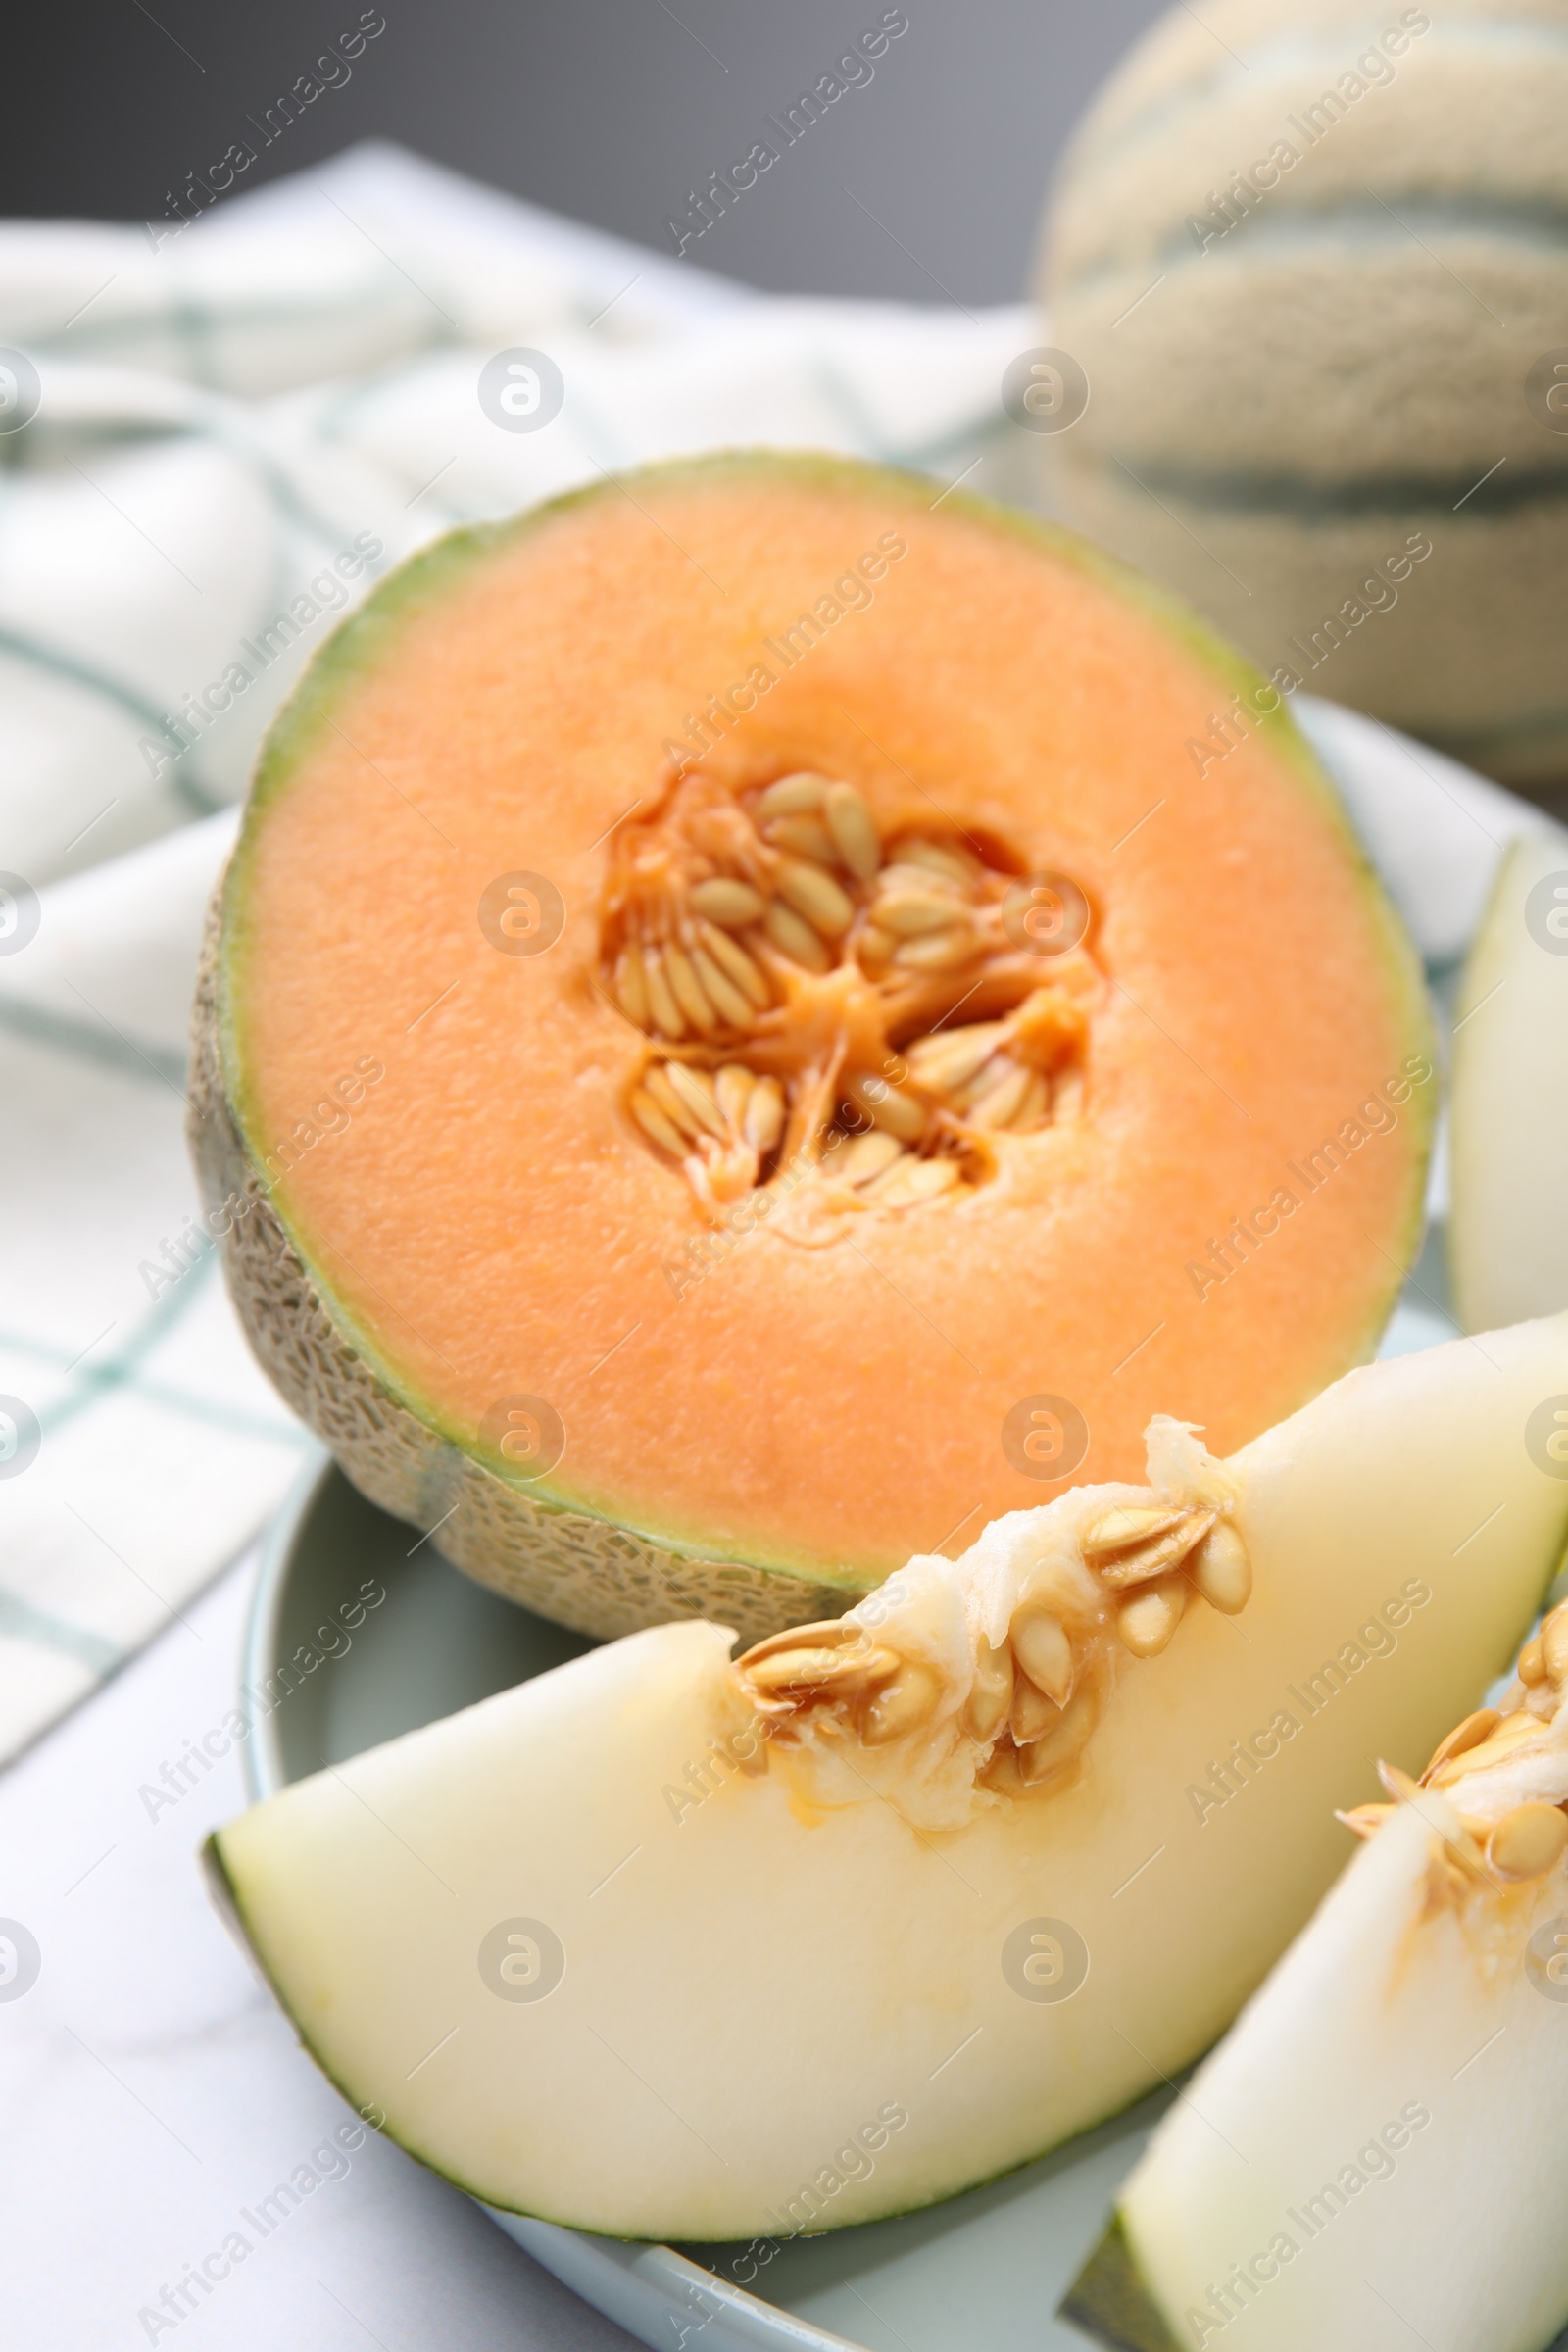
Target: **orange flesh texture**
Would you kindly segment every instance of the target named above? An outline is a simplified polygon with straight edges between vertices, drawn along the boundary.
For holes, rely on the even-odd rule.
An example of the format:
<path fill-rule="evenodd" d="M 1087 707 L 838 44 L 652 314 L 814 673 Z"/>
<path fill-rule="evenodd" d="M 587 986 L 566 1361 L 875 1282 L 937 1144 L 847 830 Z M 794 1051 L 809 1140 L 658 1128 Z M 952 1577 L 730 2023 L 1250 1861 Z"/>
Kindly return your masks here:
<path fill-rule="evenodd" d="M 863 1581 L 1060 1490 L 1013 1469 L 1001 1444 L 1008 1408 L 1041 1392 L 1070 1398 L 1092 1432 L 1077 1480 L 1143 1477 L 1143 1429 L 1155 1409 L 1197 1421 L 1224 1453 L 1290 1412 L 1371 1348 L 1414 1239 L 1425 1140 L 1424 1092 L 1313 1191 L 1297 1169 L 1426 1043 L 1418 981 L 1401 935 L 1288 729 L 1256 730 L 1200 776 L 1189 749 L 1246 674 L 1098 566 L 902 477 L 743 463 L 644 476 L 503 530 L 384 623 L 376 658 L 350 661 L 264 775 L 228 890 L 224 1066 L 258 1165 L 363 1056 L 386 1067 L 340 1130 L 303 1152 L 273 1200 L 374 1368 L 431 1423 L 466 1444 L 498 1398 L 540 1396 L 563 1417 L 565 1454 L 536 1492 L 697 1552 Z M 1032 867 L 1074 875 L 1097 910 L 1090 944 L 1110 984 L 1091 1026 L 1083 1116 L 1000 1143 L 996 1180 L 938 1202 L 857 1217 L 831 1246 L 808 1249 L 759 1227 L 678 1297 L 666 1272 L 709 1228 L 678 1167 L 650 1149 L 623 1107 L 644 1045 L 597 985 L 607 831 L 667 791 L 685 717 L 763 662 L 781 674 L 706 764 L 743 786 L 807 765 L 858 784 L 883 828 L 984 825 Z M 496 953 L 475 919 L 485 886 L 514 868 L 549 875 L 568 908 L 558 944 L 533 958 Z M 764 647 L 890 531 L 908 551 L 789 671 Z M 1285 1187 L 1301 1204 L 1202 1297 L 1188 1262 Z"/>

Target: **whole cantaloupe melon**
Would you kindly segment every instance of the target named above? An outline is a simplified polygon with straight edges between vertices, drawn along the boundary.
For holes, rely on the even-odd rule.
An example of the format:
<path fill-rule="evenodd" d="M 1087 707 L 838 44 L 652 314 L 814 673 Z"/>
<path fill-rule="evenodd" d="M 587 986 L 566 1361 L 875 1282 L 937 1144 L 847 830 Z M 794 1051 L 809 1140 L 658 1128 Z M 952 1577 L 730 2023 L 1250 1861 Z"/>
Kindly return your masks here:
<path fill-rule="evenodd" d="M 1419 968 L 1328 787 L 1275 697 L 1158 592 L 1071 536 L 902 475 L 832 460 L 746 452 L 658 468 L 436 543 L 388 579 L 321 652 L 267 741 L 216 916 L 197 1023 L 192 1134 L 236 1298 L 263 1362 L 363 1489 L 474 1573 L 561 1620 L 601 1635 L 698 1611 L 751 1634 L 837 1609 L 899 1564 L 1063 1483 L 1137 1468 L 1150 1412 L 1172 1405 L 1233 1448 L 1372 1350 L 1418 1232 L 1434 1076 Z M 1195 774 L 1188 741 L 1233 705 L 1251 712 L 1226 756 Z"/>
<path fill-rule="evenodd" d="M 1054 496 L 1070 519 L 1182 591 L 1262 665 L 1404 727 L 1505 779 L 1538 786 L 1568 774 L 1568 8 L 1559 0 L 1460 0 L 1440 10 L 1377 0 L 1218 0 L 1200 12 L 1174 7 L 1132 51 L 1094 105 L 1063 167 L 1045 227 L 1042 281 L 1051 338 L 1088 373 L 1089 407 L 1071 429 L 1042 436 Z"/>

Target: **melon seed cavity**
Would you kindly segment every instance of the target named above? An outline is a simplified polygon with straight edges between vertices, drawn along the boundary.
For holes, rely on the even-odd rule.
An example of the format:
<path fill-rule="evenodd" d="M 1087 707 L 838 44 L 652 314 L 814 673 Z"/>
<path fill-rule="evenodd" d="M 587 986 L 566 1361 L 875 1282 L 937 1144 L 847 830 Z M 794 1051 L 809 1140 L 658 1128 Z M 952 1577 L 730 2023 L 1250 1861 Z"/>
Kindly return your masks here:
<path fill-rule="evenodd" d="M 1390 1801 L 1361 1804 L 1338 1817 L 1357 1835 L 1370 1838 L 1402 1804 L 1420 1802 L 1423 1790 L 1439 1791 L 1457 1815 L 1456 1835 L 1435 1826 L 1428 1893 L 1429 1908 L 1452 1907 L 1481 1929 L 1506 1925 L 1508 1890 L 1540 1882 L 1568 1855 L 1568 1601 L 1556 1606 L 1519 1654 L 1513 1683 L 1496 1706 L 1473 1711 L 1441 1741 L 1418 1781 L 1387 1762 L 1378 1768 Z"/>
<path fill-rule="evenodd" d="M 696 1201 L 711 1216 L 788 1167 L 808 1178 L 808 1200 L 774 1229 L 825 1240 L 851 1215 L 961 1198 L 997 1175 L 1007 1151 L 1081 1111 L 1090 1018 L 1102 994 L 1102 974 L 1081 938 L 1042 954 L 1027 878 L 987 856 L 970 838 L 924 825 L 883 836 L 867 799 L 853 783 L 800 770 L 745 792 L 699 771 L 682 778 L 658 815 L 615 834 L 602 920 L 603 986 L 644 1042 L 624 1095 L 626 1112 L 645 1145 L 682 1167 Z"/>
<path fill-rule="evenodd" d="M 1000 1643 L 972 1636 L 966 1656 L 938 1665 L 939 1644 L 920 1637 L 930 1611 L 897 1591 L 906 1571 L 846 1617 L 785 1630 L 752 1646 L 734 1666 L 742 1698 L 767 1724 L 771 1754 L 830 1762 L 904 1740 L 921 1741 L 958 1805 L 1046 1794 L 1067 1788 L 1081 1770 L 1120 1657 L 1152 1659 L 1169 1644 L 1190 1603 L 1200 1600 L 1228 1615 L 1241 1611 L 1251 1593 L 1250 1558 L 1228 1505 L 1160 1500 L 1152 1496 L 1091 1511 L 1072 1537 L 1068 1574 L 1057 1555 L 1038 1589 L 1023 1591 Z M 907 1813 L 923 1775 L 910 1763 L 900 1786 L 881 1791 Z M 966 1561 L 949 1572 L 959 1586 L 970 1583 Z M 864 1791 L 863 1765 L 852 1768 L 850 1786 Z M 1074 1505 L 1068 1496 L 1041 1514 L 1043 1520 Z M 935 1813 L 918 1826 L 955 1826 Z"/>

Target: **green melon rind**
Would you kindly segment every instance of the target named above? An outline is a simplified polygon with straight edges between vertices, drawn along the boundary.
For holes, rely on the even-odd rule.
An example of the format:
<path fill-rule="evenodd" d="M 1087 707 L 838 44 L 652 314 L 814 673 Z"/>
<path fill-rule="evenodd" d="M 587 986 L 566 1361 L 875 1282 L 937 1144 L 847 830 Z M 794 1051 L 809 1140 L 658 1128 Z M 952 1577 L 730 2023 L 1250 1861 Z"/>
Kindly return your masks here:
<path fill-rule="evenodd" d="M 1116 2352 L 1181 2352 L 1177 2340 L 1145 2281 L 1118 2210 L 1058 2305 L 1058 2316 Z"/>
<path fill-rule="evenodd" d="M 620 1633 L 672 1614 L 704 1613 L 751 1637 L 816 1615 L 836 1614 L 878 1577 L 852 1564 L 754 1558 L 711 1562 L 698 1531 L 627 1526 L 544 1479 L 521 1497 L 479 1459 L 474 1438 L 389 1357 L 382 1342 L 340 1302 L 313 1263 L 308 1242 L 263 1172 L 250 1081 L 232 1006 L 232 974 L 245 958 L 249 856 L 268 811 L 347 699 L 394 655 L 402 631 L 481 562 L 613 488 L 608 481 L 575 490 L 502 522 L 458 527 L 403 563 L 325 641 L 263 739 L 237 845 L 217 896 L 196 1025 L 192 1140 L 214 1204 L 237 1188 L 256 1203 L 224 1250 L 230 1285 L 266 1368 L 373 1500 L 429 1528 L 450 1508 L 453 1474 L 396 1478 L 329 1425 L 370 1419 L 389 1451 L 388 1428 L 467 1459 L 487 1487 L 491 1519 L 559 1538 L 581 1565 L 618 1550 L 633 1589 L 612 1592 L 599 1610 L 585 1591 L 566 1608 L 559 1576 L 538 1584 L 516 1558 L 489 1568 L 484 1529 L 445 1528 L 440 1547 L 480 1580 L 587 1633 Z M 958 490 L 950 504 L 972 521 L 1066 564 L 1141 611 L 1214 678 L 1225 700 L 1240 692 L 1250 703 L 1266 680 L 1174 595 L 1067 528 Z M 1436 1054 L 1420 964 L 1332 782 L 1283 706 L 1257 719 L 1254 729 L 1339 835 L 1362 890 L 1409 1050 Z M 763 471 L 801 486 L 930 512 L 930 481 L 920 474 L 824 455 L 733 450 L 643 468 L 628 478 L 648 490 L 685 483 L 717 486 Z M 272 1291 L 313 1294 L 338 1344 L 338 1376 L 374 1390 L 344 1415 L 294 1366 L 290 1333 L 273 1331 Z M 1387 1280 L 1369 1295 L 1355 1352 L 1372 1355 L 1421 1234 L 1426 1160 L 1436 1109 L 1412 1096 L 1414 1141 L 1407 1210 Z M 237 1280 L 246 1241 L 264 1243 L 263 1264 Z M 634 1614 L 644 1590 L 659 1599 L 649 1614 Z"/>
<path fill-rule="evenodd" d="M 213 1210 L 238 1200 L 222 1247 L 228 1290 L 256 1355 L 288 1403 L 327 1446 L 353 1483 L 381 1508 L 431 1533 L 444 1556 L 504 1596 L 589 1636 L 611 1638 L 674 1618 L 700 1616 L 731 1627 L 746 1643 L 795 1623 L 838 1615 L 866 1582 L 829 1584 L 674 1550 L 622 1525 L 533 1498 L 443 1438 L 401 1399 L 366 1360 L 340 1309 L 324 1302 L 318 1283 L 279 1218 L 270 1185 L 254 1166 L 227 1101 L 219 1060 L 217 983 L 222 885 L 212 901 L 199 969 L 189 1077 L 187 1134 L 206 1204 Z"/>

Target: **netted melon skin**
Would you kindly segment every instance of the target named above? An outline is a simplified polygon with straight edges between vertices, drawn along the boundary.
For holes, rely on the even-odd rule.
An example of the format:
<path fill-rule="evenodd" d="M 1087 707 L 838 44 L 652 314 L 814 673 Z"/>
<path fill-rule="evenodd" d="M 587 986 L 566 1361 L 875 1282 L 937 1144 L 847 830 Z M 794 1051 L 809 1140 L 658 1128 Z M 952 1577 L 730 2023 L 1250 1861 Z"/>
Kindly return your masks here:
<path fill-rule="evenodd" d="M 287 1403 L 328 1447 L 351 1482 L 374 1504 L 428 1532 L 444 1556 L 483 1586 L 576 1632 L 607 1640 L 681 1617 L 704 1617 L 732 1628 L 745 1644 L 787 1626 L 840 1614 L 859 1596 L 855 1589 L 821 1585 L 749 1564 L 685 1557 L 592 1515 L 546 1507 L 504 1483 L 409 1410 L 382 1383 L 339 1329 L 280 1220 L 248 1156 L 223 1085 L 219 1046 L 218 972 L 224 888 L 220 878 L 208 910 L 194 1005 L 186 1133 L 207 1208 L 216 1211 L 233 1196 L 241 1205 L 220 1246 L 227 1288 L 255 1355 Z"/>
<path fill-rule="evenodd" d="M 1524 790 L 1555 794 L 1568 772 L 1568 717 L 1560 650 L 1568 600 L 1568 438 L 1526 380 L 1568 346 L 1568 253 L 1548 230 L 1568 198 L 1568 155 L 1557 129 L 1568 89 L 1563 0 L 1461 0 L 1457 8 L 1365 11 L 1358 0 L 1219 0 L 1200 16 L 1177 0 L 1132 48 L 1089 109 L 1065 157 L 1046 217 L 1038 283 L 1053 342 L 1073 355 L 1094 388 L 1081 423 L 1036 441 L 1045 481 L 1067 519 L 1187 598 L 1264 668 L 1370 712 Z M 1384 568 L 1422 542 L 1433 552 L 1401 575 Z M 1303 111 L 1329 96 L 1330 128 Z"/>

